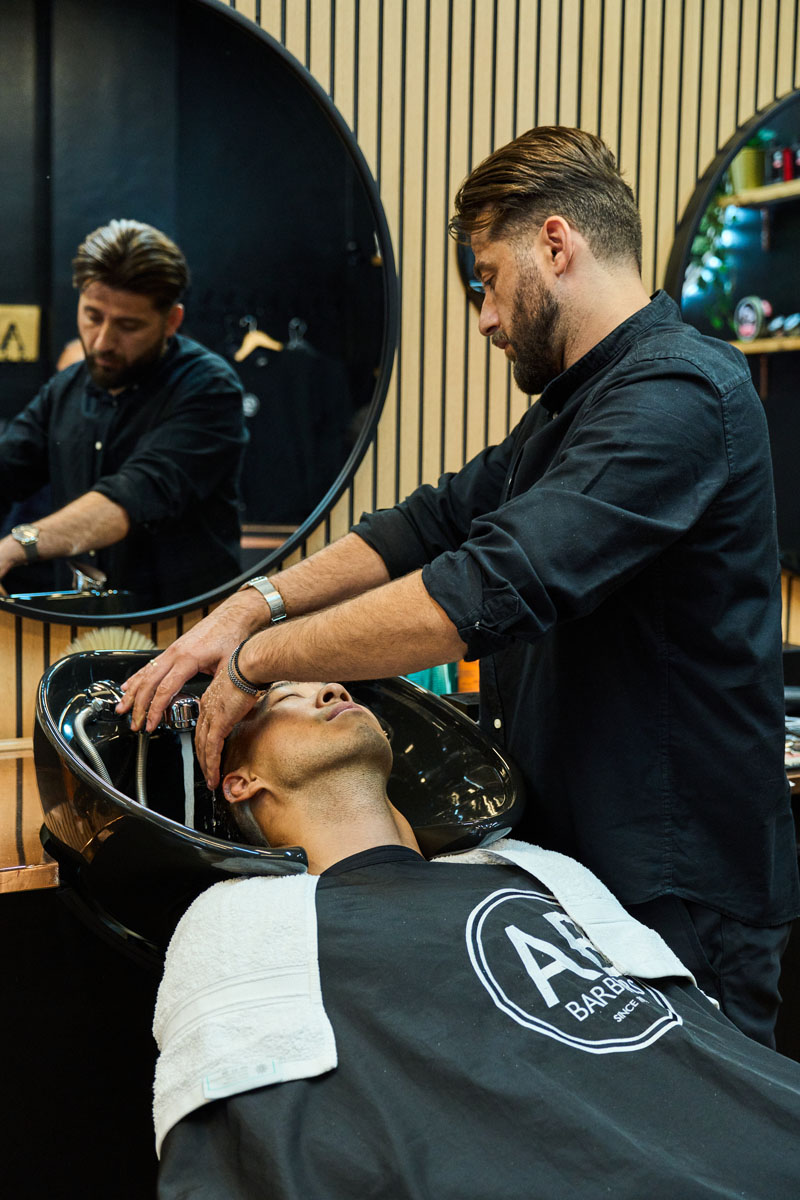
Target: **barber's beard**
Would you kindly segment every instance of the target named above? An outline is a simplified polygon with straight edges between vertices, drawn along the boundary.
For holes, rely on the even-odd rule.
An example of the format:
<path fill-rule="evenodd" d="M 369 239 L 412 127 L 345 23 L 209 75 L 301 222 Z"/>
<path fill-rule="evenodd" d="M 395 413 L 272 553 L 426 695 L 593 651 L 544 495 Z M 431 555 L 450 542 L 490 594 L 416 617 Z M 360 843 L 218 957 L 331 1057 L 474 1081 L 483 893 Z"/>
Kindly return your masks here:
<path fill-rule="evenodd" d="M 130 362 L 113 358 L 106 364 L 97 361 L 94 355 L 86 353 L 86 366 L 93 381 L 96 385 L 105 389 L 120 389 L 130 387 L 140 382 L 153 366 L 162 356 L 166 348 L 166 340 L 162 340 Z"/>
<path fill-rule="evenodd" d="M 536 269 L 532 267 L 519 283 L 515 297 L 510 331 L 508 335 L 514 354 L 513 374 L 518 387 L 527 395 L 538 395 L 563 370 L 559 346 L 561 330 L 561 310 L 558 302 L 545 285 Z"/>

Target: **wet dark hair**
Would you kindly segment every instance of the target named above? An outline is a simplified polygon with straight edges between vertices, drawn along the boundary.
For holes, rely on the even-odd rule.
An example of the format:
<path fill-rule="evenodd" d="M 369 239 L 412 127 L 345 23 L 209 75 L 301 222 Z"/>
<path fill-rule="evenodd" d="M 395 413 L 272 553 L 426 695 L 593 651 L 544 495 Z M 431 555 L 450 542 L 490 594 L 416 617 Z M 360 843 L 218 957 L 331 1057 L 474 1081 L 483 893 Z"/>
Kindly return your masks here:
<path fill-rule="evenodd" d="M 583 235 L 596 258 L 607 260 L 633 260 L 641 270 L 641 221 L 631 188 L 622 178 L 611 151 L 599 137 L 579 129 L 562 126 L 538 126 L 521 135 L 486 158 L 469 174 L 456 195 L 450 232 L 457 240 L 467 242 L 474 233 L 484 233 L 491 239 L 514 238 L 553 215 L 562 215 Z"/>
<path fill-rule="evenodd" d="M 91 282 L 99 282 L 109 287 L 149 296 L 155 308 L 163 311 L 169 309 L 180 300 L 188 286 L 190 277 L 185 257 L 177 245 L 161 231 L 147 224 L 127 219 L 116 219 L 90 233 L 79 247 L 73 262 L 73 285 L 81 291 Z"/>

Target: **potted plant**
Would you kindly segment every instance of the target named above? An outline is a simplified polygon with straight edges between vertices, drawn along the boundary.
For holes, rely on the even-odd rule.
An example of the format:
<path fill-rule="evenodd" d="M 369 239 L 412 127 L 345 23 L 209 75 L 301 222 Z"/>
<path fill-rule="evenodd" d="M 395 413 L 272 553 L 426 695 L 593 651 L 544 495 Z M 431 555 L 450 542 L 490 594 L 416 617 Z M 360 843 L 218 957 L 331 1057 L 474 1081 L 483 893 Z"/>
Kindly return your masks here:
<path fill-rule="evenodd" d="M 765 158 L 767 149 L 774 136 L 769 130 L 760 130 L 748 140 L 729 165 L 732 188 L 735 195 L 744 191 L 763 186 L 765 178 Z"/>

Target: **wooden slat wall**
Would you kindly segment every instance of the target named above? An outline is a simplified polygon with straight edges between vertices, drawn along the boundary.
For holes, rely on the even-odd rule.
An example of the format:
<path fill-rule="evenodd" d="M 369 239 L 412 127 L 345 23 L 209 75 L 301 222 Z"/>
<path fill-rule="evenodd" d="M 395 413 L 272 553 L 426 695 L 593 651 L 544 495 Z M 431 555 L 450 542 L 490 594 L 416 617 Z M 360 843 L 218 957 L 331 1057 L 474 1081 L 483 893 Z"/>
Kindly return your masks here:
<path fill-rule="evenodd" d="M 287 46 L 329 93 L 354 132 L 379 185 L 393 239 L 402 286 L 402 320 L 396 366 L 376 439 L 347 494 L 303 548 L 307 554 L 345 531 L 362 510 L 389 504 L 442 471 L 456 469 L 488 441 L 500 438 L 517 420 L 528 402 L 512 385 L 503 357 L 492 353 L 477 331 L 474 310 L 468 307 L 445 230 L 453 192 L 471 167 L 497 145 L 536 123 L 576 123 L 600 133 L 614 150 L 640 201 L 644 230 L 644 277 L 650 288 L 660 284 L 677 223 L 701 174 L 725 141 L 760 108 L 798 87 L 798 0 L 238 0 L 232 6 Z M 36 683 L 43 668 L 61 652 L 74 631 L 0 614 L 0 738 L 31 736 Z M 786 587 L 786 637 L 800 643 L 800 585 Z M 198 614 L 142 629 L 164 646 Z"/>

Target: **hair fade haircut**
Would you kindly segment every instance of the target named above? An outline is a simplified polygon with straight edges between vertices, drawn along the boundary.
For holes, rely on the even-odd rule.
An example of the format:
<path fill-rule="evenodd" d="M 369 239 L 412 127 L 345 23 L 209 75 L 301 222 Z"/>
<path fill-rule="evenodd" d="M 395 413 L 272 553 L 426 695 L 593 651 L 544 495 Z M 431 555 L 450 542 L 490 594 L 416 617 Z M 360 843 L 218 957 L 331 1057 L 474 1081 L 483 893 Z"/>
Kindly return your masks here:
<path fill-rule="evenodd" d="M 450 233 L 458 240 L 467 242 L 474 233 L 484 234 L 493 240 L 503 237 L 515 237 L 534 226 L 539 227 L 549 215 L 562 215 L 583 235 L 596 258 L 609 261 L 634 260 L 641 271 L 641 221 L 631 188 L 622 178 L 611 151 L 599 137 L 579 129 L 562 126 L 537 126 L 492 153 L 471 172 L 456 195 Z"/>
<path fill-rule="evenodd" d="M 73 285 L 81 291 L 91 282 L 99 282 L 109 287 L 149 296 L 157 310 L 168 310 L 181 299 L 189 282 L 189 272 L 185 257 L 177 245 L 161 231 L 147 224 L 127 219 L 116 219 L 90 233 L 79 247 L 73 262 Z"/>

